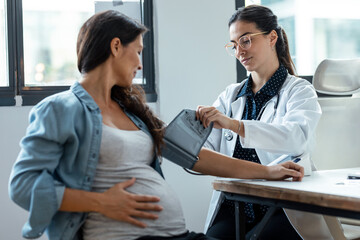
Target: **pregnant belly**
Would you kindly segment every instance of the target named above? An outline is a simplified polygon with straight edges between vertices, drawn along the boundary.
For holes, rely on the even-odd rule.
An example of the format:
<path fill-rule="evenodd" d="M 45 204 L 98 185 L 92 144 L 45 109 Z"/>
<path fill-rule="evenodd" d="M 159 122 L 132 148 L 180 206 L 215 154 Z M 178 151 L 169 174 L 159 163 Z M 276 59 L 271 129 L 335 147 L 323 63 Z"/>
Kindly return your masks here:
<path fill-rule="evenodd" d="M 159 205 L 162 206 L 163 210 L 159 212 L 153 212 L 158 215 L 158 219 L 154 220 L 137 218 L 146 224 L 147 228 L 140 228 L 125 222 L 116 221 L 108 218 L 98 213 L 90 213 L 83 227 L 84 239 L 96 239 L 101 236 L 104 239 L 135 239 L 141 236 L 153 235 L 160 236 L 174 236 L 186 232 L 185 223 L 180 203 L 175 193 L 160 175 L 157 173 L 150 177 L 149 176 L 145 178 L 133 172 L 132 176 L 136 177 L 136 181 L 133 185 L 126 189 L 126 191 L 136 194 L 147 195 L 153 195 L 160 198 Z M 93 190 L 97 192 L 102 192 L 109 188 L 110 186 L 104 186 L 110 183 L 105 184 L 95 180 L 93 187 Z M 122 178 L 118 176 L 116 182 L 122 182 L 130 178 Z M 112 182 L 110 185 L 115 185 Z M 107 237 L 105 238 L 104 233 Z"/>
<path fill-rule="evenodd" d="M 156 204 L 159 204 L 163 209 L 162 211 L 157 213 L 159 217 L 157 221 L 160 222 L 164 221 L 164 223 L 173 219 L 178 218 L 183 219 L 182 209 L 179 200 L 177 196 L 171 187 L 162 179 L 145 179 L 137 178 L 135 184 L 127 189 L 127 191 L 137 194 L 141 194 L 150 195 L 156 196 L 160 198 L 160 201 Z"/>

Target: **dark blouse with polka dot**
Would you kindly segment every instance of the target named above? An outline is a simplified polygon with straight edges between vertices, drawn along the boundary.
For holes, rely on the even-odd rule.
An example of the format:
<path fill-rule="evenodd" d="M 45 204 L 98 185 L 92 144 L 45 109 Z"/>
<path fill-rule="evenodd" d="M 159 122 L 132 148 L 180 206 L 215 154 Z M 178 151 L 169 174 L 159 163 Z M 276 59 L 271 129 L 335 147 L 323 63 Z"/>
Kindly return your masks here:
<path fill-rule="evenodd" d="M 267 102 L 278 93 L 286 78 L 288 74 L 286 69 L 282 64 L 275 73 L 258 92 L 254 94 L 252 90 L 252 85 L 253 81 L 251 75 L 249 77 L 239 92 L 237 98 L 244 96 L 246 96 L 245 108 L 242 116 L 242 120 L 259 120 Z M 254 162 L 261 164 L 256 152 L 255 149 L 245 148 L 242 147 L 239 140 L 239 135 L 237 138 L 236 143 L 233 155 L 234 158 L 242 159 Z M 245 203 L 245 210 L 246 218 L 247 222 L 256 222 L 260 220 L 266 212 L 267 208 L 266 206 L 257 206 L 250 203 Z"/>

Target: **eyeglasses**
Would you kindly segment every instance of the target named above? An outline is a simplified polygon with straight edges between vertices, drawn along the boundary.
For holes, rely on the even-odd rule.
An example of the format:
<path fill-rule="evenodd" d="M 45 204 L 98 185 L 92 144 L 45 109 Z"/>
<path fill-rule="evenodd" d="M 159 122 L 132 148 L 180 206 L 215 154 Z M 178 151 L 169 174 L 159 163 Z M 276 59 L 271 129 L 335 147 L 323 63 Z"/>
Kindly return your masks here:
<path fill-rule="evenodd" d="M 236 42 L 231 42 L 225 45 L 225 48 L 229 55 L 234 56 L 236 55 L 237 49 L 239 45 L 243 50 L 248 50 L 251 46 L 251 37 L 254 36 L 267 33 L 268 32 L 260 32 L 258 33 L 248 34 L 244 36 L 243 36 Z"/>

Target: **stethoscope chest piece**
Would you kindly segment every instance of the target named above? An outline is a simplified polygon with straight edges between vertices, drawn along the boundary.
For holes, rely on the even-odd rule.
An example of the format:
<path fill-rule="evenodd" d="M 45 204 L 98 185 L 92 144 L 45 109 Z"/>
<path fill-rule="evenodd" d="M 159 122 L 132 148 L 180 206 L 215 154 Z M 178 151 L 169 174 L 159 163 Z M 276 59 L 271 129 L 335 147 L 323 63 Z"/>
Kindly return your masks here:
<path fill-rule="evenodd" d="M 224 134 L 224 136 L 227 141 L 231 141 L 233 139 L 233 135 L 231 131 L 230 130 L 226 130 Z"/>

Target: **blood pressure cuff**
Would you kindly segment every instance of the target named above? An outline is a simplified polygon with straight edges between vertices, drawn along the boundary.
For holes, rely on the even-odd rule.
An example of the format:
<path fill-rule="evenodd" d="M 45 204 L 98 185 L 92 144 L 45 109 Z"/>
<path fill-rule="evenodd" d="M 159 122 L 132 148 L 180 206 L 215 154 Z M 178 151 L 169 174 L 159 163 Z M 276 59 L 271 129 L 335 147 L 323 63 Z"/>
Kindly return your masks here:
<path fill-rule="evenodd" d="M 212 122 L 209 127 L 205 128 L 200 121 L 196 119 L 195 111 L 193 110 L 185 109 L 180 112 L 166 128 L 165 133 L 164 140 L 165 144 L 162 148 L 162 156 L 175 163 L 185 168 L 192 169 L 194 165 L 198 160 L 198 155 L 202 147 L 209 135 L 213 126 Z"/>

